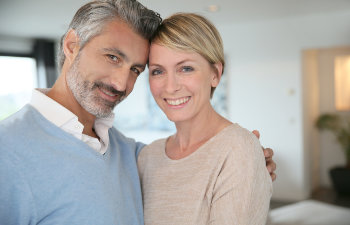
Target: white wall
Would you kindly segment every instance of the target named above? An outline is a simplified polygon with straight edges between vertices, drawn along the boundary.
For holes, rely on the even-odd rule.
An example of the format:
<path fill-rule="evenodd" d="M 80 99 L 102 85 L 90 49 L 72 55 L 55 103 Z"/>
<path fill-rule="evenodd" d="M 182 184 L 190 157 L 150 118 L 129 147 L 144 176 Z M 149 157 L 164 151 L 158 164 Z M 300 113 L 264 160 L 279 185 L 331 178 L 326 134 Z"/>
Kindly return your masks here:
<path fill-rule="evenodd" d="M 33 42 L 31 39 L 5 36 L 1 36 L 0 34 L 0 52 L 13 53 L 15 53 L 28 54 L 32 52 Z"/>
<path fill-rule="evenodd" d="M 310 179 L 310 166 L 303 162 L 309 160 L 309 149 L 304 148 L 304 139 L 306 135 L 303 125 L 303 108 L 302 93 L 307 90 L 302 89 L 302 49 L 350 45 L 350 10 L 347 12 L 280 19 L 279 20 L 250 23 L 246 23 L 218 26 L 223 37 L 228 58 L 226 75 L 230 77 L 229 100 L 230 119 L 239 123 L 249 129 L 259 129 L 262 135 L 261 140 L 263 145 L 272 147 L 276 153 L 274 158 L 278 165 L 277 174 L 278 178 L 274 184 L 274 199 L 287 200 L 300 200 L 308 197 L 311 189 Z"/>

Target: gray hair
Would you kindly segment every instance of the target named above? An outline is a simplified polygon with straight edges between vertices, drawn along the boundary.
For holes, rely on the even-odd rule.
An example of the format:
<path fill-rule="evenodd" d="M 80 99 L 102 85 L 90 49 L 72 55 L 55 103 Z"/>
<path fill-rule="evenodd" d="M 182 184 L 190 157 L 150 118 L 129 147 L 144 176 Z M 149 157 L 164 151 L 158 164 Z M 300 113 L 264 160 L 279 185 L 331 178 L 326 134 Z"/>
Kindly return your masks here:
<path fill-rule="evenodd" d="M 88 3 L 81 7 L 76 13 L 72 20 L 66 33 L 62 36 L 59 47 L 57 58 L 59 71 L 61 70 L 65 60 L 65 55 L 63 51 L 63 42 L 69 30 L 73 29 L 79 37 L 80 50 L 94 37 L 100 34 L 105 24 L 114 19 L 119 19 L 127 24 L 137 33 L 146 39 L 151 40 L 162 20 L 159 14 L 153 11 L 148 9 L 136 0 L 97 0 Z"/>

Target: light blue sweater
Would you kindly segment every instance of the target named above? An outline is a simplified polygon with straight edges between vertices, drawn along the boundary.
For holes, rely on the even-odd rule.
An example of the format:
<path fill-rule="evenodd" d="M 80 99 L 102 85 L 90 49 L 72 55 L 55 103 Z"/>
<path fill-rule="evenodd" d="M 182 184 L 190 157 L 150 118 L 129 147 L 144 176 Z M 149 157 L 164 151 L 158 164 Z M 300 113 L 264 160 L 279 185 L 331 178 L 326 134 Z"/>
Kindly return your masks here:
<path fill-rule="evenodd" d="M 83 142 L 62 130 L 47 120 L 31 106 L 27 105 L 18 112 L 0 123 L 0 225 L 25 225 L 29 224 L 54 225 L 133 225 L 143 224 L 142 198 L 136 162 L 137 156 L 143 145 L 125 137 L 113 127 L 109 131 L 110 144 L 107 152 L 103 155 L 99 154 Z"/>

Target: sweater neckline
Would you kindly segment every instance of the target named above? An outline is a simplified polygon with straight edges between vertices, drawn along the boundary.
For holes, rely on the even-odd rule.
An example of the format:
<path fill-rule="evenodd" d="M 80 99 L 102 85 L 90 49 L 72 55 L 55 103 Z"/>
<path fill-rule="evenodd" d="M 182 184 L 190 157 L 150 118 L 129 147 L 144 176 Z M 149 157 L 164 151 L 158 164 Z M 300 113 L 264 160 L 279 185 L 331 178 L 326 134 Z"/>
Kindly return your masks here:
<path fill-rule="evenodd" d="M 109 145 L 105 154 L 101 154 L 97 152 L 87 144 L 80 140 L 76 138 L 72 135 L 66 132 L 48 120 L 39 112 L 32 106 L 28 104 L 24 107 L 27 107 L 27 109 L 36 120 L 38 124 L 39 125 L 44 129 L 48 129 L 53 132 L 57 133 L 57 135 L 69 140 L 71 140 L 78 145 L 91 154 L 95 155 L 99 159 L 103 160 L 107 159 L 110 155 L 111 150 Z"/>
<path fill-rule="evenodd" d="M 170 136 L 166 138 L 163 139 L 162 147 L 161 149 L 163 158 L 167 161 L 173 163 L 180 163 L 180 162 L 189 160 L 202 152 L 201 150 L 203 149 L 212 142 L 216 139 L 225 134 L 227 130 L 233 129 L 237 124 L 233 123 L 224 128 L 199 147 L 199 148 L 187 156 L 184 157 L 180 159 L 171 159 L 166 153 L 166 145 L 167 141 L 170 137 Z"/>

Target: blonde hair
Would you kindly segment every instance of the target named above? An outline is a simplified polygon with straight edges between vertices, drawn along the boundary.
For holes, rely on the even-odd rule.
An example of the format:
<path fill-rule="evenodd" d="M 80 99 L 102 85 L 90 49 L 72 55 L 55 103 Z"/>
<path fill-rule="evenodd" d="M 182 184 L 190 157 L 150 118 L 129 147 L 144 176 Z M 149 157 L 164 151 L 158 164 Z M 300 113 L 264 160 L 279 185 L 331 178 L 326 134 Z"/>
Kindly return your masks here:
<path fill-rule="evenodd" d="M 220 34 L 212 23 L 207 19 L 197 14 L 191 13 L 177 13 L 165 19 L 159 27 L 155 35 L 152 40 L 152 42 L 174 49 L 179 50 L 194 52 L 198 53 L 208 61 L 212 65 L 218 63 L 222 63 L 222 72 L 223 74 L 225 63 L 224 56 L 223 43 Z M 212 96 L 216 87 L 212 87 L 211 92 L 211 96 Z"/>

